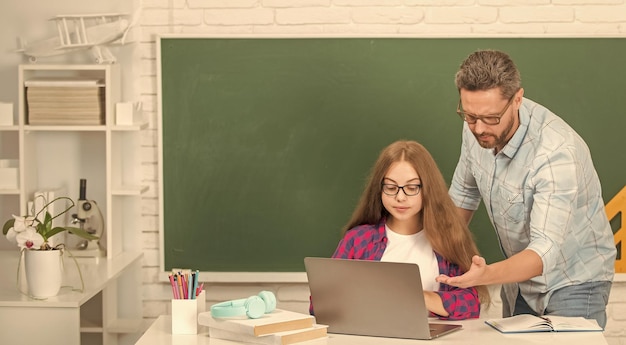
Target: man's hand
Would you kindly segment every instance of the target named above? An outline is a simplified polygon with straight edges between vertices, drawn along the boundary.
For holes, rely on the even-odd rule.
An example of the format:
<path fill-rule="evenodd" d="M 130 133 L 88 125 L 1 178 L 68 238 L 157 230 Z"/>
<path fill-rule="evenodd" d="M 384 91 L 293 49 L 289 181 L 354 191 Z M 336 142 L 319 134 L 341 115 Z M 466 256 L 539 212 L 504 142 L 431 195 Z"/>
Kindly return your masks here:
<path fill-rule="evenodd" d="M 439 275 L 436 279 L 437 282 L 445 284 L 462 288 L 475 287 L 473 286 L 485 285 L 484 280 L 484 275 L 486 274 L 487 268 L 486 260 L 482 257 L 475 254 L 472 258 L 472 263 L 469 271 L 462 275 L 454 277 L 450 277 L 445 275 Z"/>

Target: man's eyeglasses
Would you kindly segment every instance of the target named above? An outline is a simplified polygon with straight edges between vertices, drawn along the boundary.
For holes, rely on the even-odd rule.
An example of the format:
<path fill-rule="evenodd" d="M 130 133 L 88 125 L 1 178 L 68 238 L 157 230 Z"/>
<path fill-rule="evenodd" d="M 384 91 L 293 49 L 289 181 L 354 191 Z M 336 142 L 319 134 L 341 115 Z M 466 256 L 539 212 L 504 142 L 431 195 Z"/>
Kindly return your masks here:
<path fill-rule="evenodd" d="M 463 111 L 461 101 L 460 99 L 456 111 L 460 118 L 469 124 L 475 124 L 479 120 L 480 120 L 487 125 L 496 125 L 500 123 L 501 118 L 511 105 L 515 95 L 515 93 L 509 100 L 505 107 L 499 114 L 482 116 Z"/>
<path fill-rule="evenodd" d="M 403 186 L 399 186 L 395 184 L 386 184 L 382 183 L 382 189 L 383 193 L 390 196 L 396 196 L 401 189 L 406 196 L 415 196 L 420 192 L 421 188 L 421 184 L 408 184 Z"/>

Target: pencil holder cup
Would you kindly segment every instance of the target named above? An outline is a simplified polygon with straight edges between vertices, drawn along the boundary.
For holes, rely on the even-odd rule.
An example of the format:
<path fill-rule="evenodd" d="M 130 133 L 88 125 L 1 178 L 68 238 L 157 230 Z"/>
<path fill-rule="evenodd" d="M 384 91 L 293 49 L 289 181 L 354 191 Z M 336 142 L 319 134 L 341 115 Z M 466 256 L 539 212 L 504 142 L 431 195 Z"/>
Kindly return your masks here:
<path fill-rule="evenodd" d="M 171 299 L 172 321 L 172 334 L 197 334 L 200 326 L 198 324 L 198 314 L 206 311 L 206 299 L 204 290 L 194 299 Z"/>

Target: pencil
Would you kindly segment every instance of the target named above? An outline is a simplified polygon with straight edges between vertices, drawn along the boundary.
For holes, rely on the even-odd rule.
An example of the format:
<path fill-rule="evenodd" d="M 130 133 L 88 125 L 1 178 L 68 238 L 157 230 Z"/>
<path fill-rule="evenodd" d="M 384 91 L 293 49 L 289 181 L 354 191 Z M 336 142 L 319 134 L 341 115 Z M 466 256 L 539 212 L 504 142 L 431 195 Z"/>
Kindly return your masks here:
<path fill-rule="evenodd" d="M 184 298 L 184 294 L 182 284 L 182 275 L 178 274 L 178 282 L 179 294 L 179 298 Z"/>

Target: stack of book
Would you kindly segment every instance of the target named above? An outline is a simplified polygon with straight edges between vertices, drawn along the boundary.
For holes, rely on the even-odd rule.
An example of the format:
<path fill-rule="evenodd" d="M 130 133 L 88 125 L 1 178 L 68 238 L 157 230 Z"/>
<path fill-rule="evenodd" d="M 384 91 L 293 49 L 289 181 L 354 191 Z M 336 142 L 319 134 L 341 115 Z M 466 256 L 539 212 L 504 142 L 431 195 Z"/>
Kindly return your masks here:
<path fill-rule="evenodd" d="M 62 78 L 38 78 L 25 81 L 28 124 L 33 125 L 100 125 L 105 123 L 105 103 L 104 86 L 103 81 L 96 79 Z"/>
<path fill-rule="evenodd" d="M 210 312 L 199 313 L 198 318 L 198 324 L 209 327 L 209 336 L 215 338 L 241 342 L 270 345 L 286 345 L 316 339 L 327 337 L 327 325 L 316 324 L 314 316 L 285 310 L 275 309 L 274 311 L 263 316 L 257 319 L 249 319 L 244 316 L 240 317 L 213 318 Z"/>

